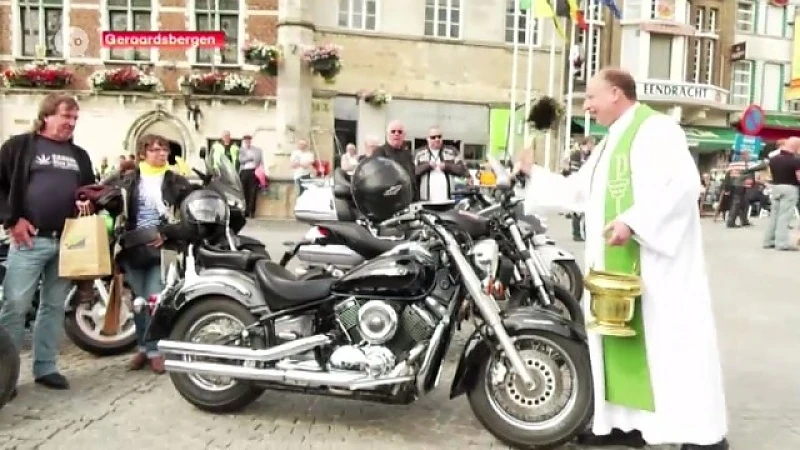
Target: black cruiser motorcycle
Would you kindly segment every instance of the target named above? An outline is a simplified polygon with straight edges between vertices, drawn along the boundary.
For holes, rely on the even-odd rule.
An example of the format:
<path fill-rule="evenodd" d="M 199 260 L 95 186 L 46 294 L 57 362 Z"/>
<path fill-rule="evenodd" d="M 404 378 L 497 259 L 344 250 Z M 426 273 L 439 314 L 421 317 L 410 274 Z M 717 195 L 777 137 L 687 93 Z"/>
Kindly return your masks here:
<path fill-rule="evenodd" d="M 464 348 L 449 392 L 452 399 L 466 393 L 476 418 L 499 439 L 518 448 L 556 448 L 584 429 L 591 417 L 593 399 L 588 352 L 583 330 L 558 315 L 540 308 L 522 308 L 501 312 L 482 284 L 476 269 L 465 254 L 464 241 L 448 229 L 439 212 L 424 210 L 398 215 L 383 223 L 387 226 L 414 224 L 427 234 L 428 240 L 400 245 L 336 278 L 301 280 L 275 262 L 256 260 L 252 271 L 220 269 L 222 261 L 233 262 L 239 254 L 219 255 L 207 262 L 217 268 L 186 271 L 180 278 L 178 265 L 171 267 L 169 281 L 156 306 L 148 333 L 150 338 L 160 339 L 159 348 L 167 357 L 166 368 L 176 389 L 189 402 L 203 410 L 219 413 L 236 412 L 257 399 L 266 390 L 279 390 L 398 404 L 409 404 L 437 387 L 447 352 L 462 321 L 471 320 L 475 327 Z M 183 267 L 195 267 L 195 254 L 210 236 L 224 232 L 229 216 L 225 200 L 210 190 L 192 193 L 182 205 L 182 217 L 197 227 L 196 240 L 187 244 Z M 402 170 L 395 163 L 379 158 L 368 163 L 382 173 L 368 190 L 389 197 L 403 189 L 401 184 L 392 182 Z M 475 226 L 485 219 L 465 213 Z"/>

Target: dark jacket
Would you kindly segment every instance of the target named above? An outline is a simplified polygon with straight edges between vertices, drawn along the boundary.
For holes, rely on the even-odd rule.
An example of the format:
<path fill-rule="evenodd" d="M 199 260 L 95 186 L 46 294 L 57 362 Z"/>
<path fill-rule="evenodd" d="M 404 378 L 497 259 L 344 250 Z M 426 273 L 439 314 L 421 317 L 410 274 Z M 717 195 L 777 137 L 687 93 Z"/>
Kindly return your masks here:
<path fill-rule="evenodd" d="M 468 173 L 467 168 L 457 149 L 451 147 L 445 146 L 440 151 L 441 162 L 443 163 L 447 181 L 448 198 L 452 198 L 455 188 L 455 177 L 465 177 Z M 429 173 L 431 170 L 431 160 L 432 154 L 429 148 L 426 146 L 416 150 L 414 155 L 415 169 L 415 174 L 417 178 L 417 189 L 420 200 L 429 200 Z"/>
<path fill-rule="evenodd" d="M 419 192 L 417 180 L 415 173 L 414 154 L 409 150 L 405 149 L 398 150 L 385 143 L 385 144 L 375 149 L 372 157 L 384 157 L 392 160 L 398 163 L 406 170 L 410 177 L 412 182 L 415 194 L 414 196 L 415 200 L 419 200 Z"/>
<path fill-rule="evenodd" d="M 23 206 L 30 178 L 30 171 L 35 153 L 34 144 L 39 135 L 31 132 L 12 136 L 0 147 L 0 219 L 6 228 L 13 227 L 24 214 Z M 80 171 L 79 186 L 92 185 L 96 180 L 91 160 L 86 150 L 70 141 L 72 151 Z"/>
<path fill-rule="evenodd" d="M 109 178 L 104 183 L 124 189 L 126 193 L 127 215 L 125 230 L 130 231 L 135 230 L 137 221 L 140 173 L 138 169 L 116 177 Z M 164 202 L 171 207 L 179 207 L 186 196 L 197 188 L 184 177 L 171 171 L 166 171 L 162 185 L 162 194 Z M 159 232 L 167 240 L 184 240 L 188 231 L 181 222 L 171 224 L 165 223 L 158 227 Z"/>

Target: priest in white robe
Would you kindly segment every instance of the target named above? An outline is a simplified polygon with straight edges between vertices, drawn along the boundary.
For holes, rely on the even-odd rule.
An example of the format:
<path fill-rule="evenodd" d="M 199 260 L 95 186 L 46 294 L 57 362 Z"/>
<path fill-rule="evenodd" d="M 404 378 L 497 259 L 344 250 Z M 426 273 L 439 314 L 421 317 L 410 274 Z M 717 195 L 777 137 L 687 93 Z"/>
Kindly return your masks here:
<path fill-rule="evenodd" d="M 610 131 L 578 172 L 567 178 L 521 160 L 519 168 L 530 176 L 525 199 L 528 211 L 554 209 L 570 210 L 584 205 L 586 225 L 586 268 L 620 271 L 621 263 L 642 277 L 643 292 L 633 322 L 638 322 L 637 337 L 611 337 L 588 331 L 594 385 L 595 411 L 592 428 L 579 438 L 579 443 L 589 445 L 624 445 L 641 449 L 646 444 L 680 444 L 682 450 L 728 450 L 726 407 L 711 299 L 704 256 L 697 200 L 701 184 L 695 163 L 688 149 L 685 134 L 674 119 L 637 102 L 635 79 L 625 71 L 606 68 L 588 83 L 584 108 Z M 592 319 L 587 291 L 585 305 L 587 319 Z"/>

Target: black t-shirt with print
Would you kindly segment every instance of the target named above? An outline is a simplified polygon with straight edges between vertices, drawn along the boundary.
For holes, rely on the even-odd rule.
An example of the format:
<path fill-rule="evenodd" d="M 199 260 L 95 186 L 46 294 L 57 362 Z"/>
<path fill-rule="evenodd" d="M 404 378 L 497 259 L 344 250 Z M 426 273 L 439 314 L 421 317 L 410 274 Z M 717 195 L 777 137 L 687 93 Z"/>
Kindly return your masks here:
<path fill-rule="evenodd" d="M 36 140 L 35 152 L 30 171 L 30 181 L 27 188 L 25 203 L 25 216 L 37 229 L 48 232 L 58 232 L 62 230 L 66 219 L 72 216 L 75 209 L 75 195 L 80 183 L 80 170 L 69 143 L 55 141 L 42 137 Z"/>

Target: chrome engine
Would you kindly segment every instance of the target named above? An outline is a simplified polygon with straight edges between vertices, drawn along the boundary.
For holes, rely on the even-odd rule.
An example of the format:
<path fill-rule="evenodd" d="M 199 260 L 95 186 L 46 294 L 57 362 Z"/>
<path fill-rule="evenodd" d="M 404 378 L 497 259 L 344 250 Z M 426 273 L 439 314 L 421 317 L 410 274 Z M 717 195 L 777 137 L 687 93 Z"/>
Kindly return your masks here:
<path fill-rule="evenodd" d="M 336 321 L 350 341 L 350 345 L 339 346 L 335 349 L 329 360 L 330 368 L 334 370 L 357 370 L 366 372 L 373 377 L 387 374 L 394 369 L 399 361 L 404 361 L 412 355 L 412 350 L 432 337 L 438 321 L 437 317 L 420 304 L 406 302 L 350 298 L 339 303 L 334 308 Z"/>

